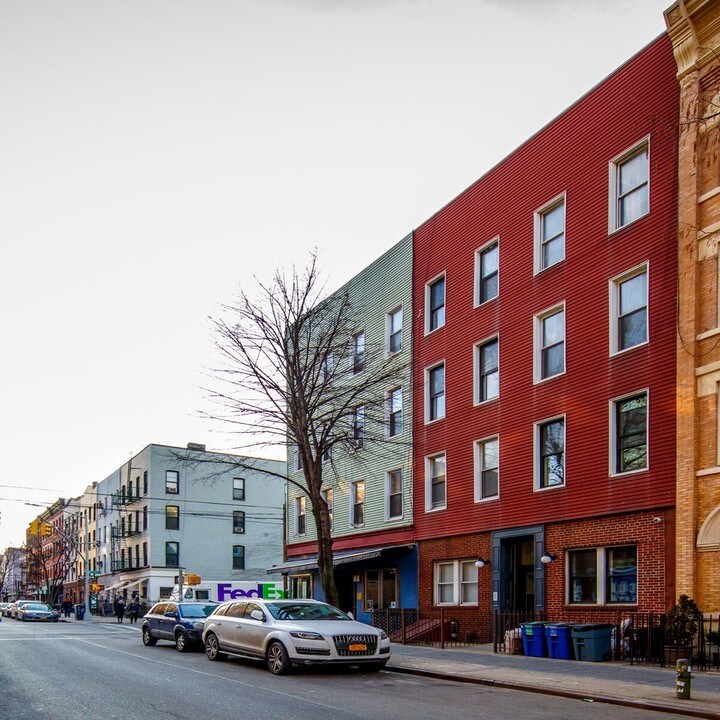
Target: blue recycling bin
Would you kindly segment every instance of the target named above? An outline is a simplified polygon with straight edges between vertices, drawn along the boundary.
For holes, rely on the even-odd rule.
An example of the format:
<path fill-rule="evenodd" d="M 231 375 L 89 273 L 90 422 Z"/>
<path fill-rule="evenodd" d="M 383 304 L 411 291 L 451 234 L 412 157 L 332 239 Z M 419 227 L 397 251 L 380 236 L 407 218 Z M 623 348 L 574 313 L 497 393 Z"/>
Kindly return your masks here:
<path fill-rule="evenodd" d="M 82 620 L 84 619 L 85 609 L 85 605 L 77 604 L 75 606 L 75 612 L 76 620 Z"/>
<path fill-rule="evenodd" d="M 548 657 L 555 659 L 573 659 L 573 655 L 572 625 L 565 623 L 546 624 L 545 629 Z"/>
<path fill-rule="evenodd" d="M 576 660 L 596 662 L 612 659 L 612 640 L 613 624 L 597 623 L 595 624 L 577 624 L 572 626 L 573 647 Z"/>
<path fill-rule="evenodd" d="M 526 656 L 541 657 L 547 657 L 547 647 L 545 633 L 545 623 L 541 622 L 533 622 L 529 623 L 521 624 L 521 634 L 523 642 L 523 648 Z"/>

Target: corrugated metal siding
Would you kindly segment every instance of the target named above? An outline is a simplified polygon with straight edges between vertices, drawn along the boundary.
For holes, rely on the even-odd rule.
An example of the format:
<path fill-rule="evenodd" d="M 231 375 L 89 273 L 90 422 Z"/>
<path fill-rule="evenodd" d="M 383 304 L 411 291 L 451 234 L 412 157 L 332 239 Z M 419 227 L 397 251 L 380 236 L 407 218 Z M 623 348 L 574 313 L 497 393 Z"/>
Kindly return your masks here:
<path fill-rule="evenodd" d="M 417 539 L 421 539 L 674 505 L 675 411 L 675 316 L 677 209 L 677 128 L 678 87 L 670 41 L 663 36 L 417 230 L 414 243 L 415 433 L 415 514 Z M 616 478 L 609 477 L 609 400 L 647 386 L 650 400 L 650 471 Z M 609 279 L 646 261 L 650 267 L 649 344 L 613 358 L 609 354 Z M 608 163 L 646 136 L 650 135 L 650 214 L 619 232 L 608 235 Z M 566 375 L 533 385 L 533 316 L 563 300 L 566 304 Z M 533 493 L 533 422 L 566 413 L 566 487 Z M 566 191 L 566 260 L 537 276 L 533 276 L 533 212 Z M 500 337 L 500 400 L 478 407 L 473 407 L 473 344 L 498 332 Z M 496 434 L 500 435 L 500 500 L 475 505 L 473 497 L 473 441 Z M 500 237 L 500 297 L 478 308 L 473 307 L 474 251 L 496 236 Z M 423 415 L 423 368 L 445 358 L 447 415 L 444 420 L 426 427 Z M 448 508 L 443 512 L 425 513 L 424 457 L 443 450 L 447 452 Z M 445 270 L 447 279 L 446 327 L 424 337 L 424 283 Z"/>
<path fill-rule="evenodd" d="M 372 532 L 384 533 L 413 525 L 412 426 L 413 410 L 411 386 L 412 328 L 412 300 L 411 285 L 412 263 L 412 235 L 408 235 L 350 281 L 347 285 L 352 306 L 357 314 L 356 328 L 364 330 L 368 351 L 366 372 L 373 372 L 373 355 L 370 349 L 385 347 L 386 313 L 403 304 L 403 347 L 401 353 L 407 362 L 407 368 L 403 382 L 403 432 L 396 441 L 377 444 L 368 439 L 365 447 L 352 456 L 334 457 L 332 465 L 328 462 L 324 467 L 324 486 L 333 488 L 333 537 L 358 536 L 358 544 L 365 545 L 373 543 Z M 385 521 L 385 493 L 386 471 L 402 467 L 403 475 L 403 518 Z M 294 498 L 301 492 L 295 487 L 288 484 L 287 546 L 303 545 L 308 549 L 307 542 L 316 540 L 315 526 L 308 500 L 306 534 L 300 537 L 295 533 L 294 512 Z M 362 527 L 353 527 L 350 523 L 350 484 L 357 480 L 365 480 L 365 521 Z M 288 466 L 292 468 L 292 455 L 288 455 Z M 301 480 L 302 474 L 295 472 L 294 476 Z M 368 435 L 373 435 L 372 429 L 368 426 Z"/>

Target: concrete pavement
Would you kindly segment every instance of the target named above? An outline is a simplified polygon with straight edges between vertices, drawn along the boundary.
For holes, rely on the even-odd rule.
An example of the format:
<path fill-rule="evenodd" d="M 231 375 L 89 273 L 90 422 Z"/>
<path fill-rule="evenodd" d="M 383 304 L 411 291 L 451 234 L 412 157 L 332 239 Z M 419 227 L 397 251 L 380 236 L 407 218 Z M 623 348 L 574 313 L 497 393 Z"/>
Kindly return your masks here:
<path fill-rule="evenodd" d="M 432 646 L 395 644 L 387 667 L 389 671 L 525 691 L 574 698 L 580 701 L 612 704 L 674 714 L 678 716 L 720 720 L 720 671 L 693 671 L 691 700 L 676 699 L 675 687 L 676 677 L 675 669 L 622 662 L 583 662 L 493 653 L 492 645 L 484 645 L 442 649 Z M 113 617 L 93 617 L 92 622 L 118 624 Z M 132 626 L 126 617 L 123 624 L 140 629 L 140 621 Z M 73 615 L 70 619 L 61 618 L 61 622 L 78 622 Z"/>

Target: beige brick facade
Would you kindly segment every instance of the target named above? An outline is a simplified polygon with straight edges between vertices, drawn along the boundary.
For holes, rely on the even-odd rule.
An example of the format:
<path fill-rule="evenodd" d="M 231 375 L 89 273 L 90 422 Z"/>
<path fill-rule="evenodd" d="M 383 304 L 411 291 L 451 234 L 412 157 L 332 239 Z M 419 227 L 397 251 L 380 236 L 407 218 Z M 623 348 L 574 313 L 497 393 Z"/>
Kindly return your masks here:
<path fill-rule="evenodd" d="M 676 594 L 689 594 L 705 612 L 717 612 L 720 608 L 720 460 L 718 442 L 718 388 L 720 384 L 720 320 L 718 290 L 718 250 L 720 235 L 720 0 L 679 0 L 664 13 L 675 54 L 681 91 L 678 140 L 679 163 L 678 312 L 677 337 L 677 411 Z"/>

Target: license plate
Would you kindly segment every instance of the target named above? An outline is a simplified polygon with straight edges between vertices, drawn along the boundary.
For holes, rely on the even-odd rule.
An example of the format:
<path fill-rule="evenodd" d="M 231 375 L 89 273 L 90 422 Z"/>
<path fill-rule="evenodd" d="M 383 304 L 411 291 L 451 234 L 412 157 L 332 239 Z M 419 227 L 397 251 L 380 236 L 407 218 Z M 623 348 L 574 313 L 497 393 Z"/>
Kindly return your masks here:
<path fill-rule="evenodd" d="M 354 644 L 350 644 L 349 647 L 349 651 L 353 652 L 366 651 L 367 651 L 367 645 L 365 644 L 361 644 L 358 643 Z"/>
<path fill-rule="evenodd" d="M 39 619 L 42 621 L 47 621 L 48 619 L 47 617 L 43 616 L 42 615 Z"/>

